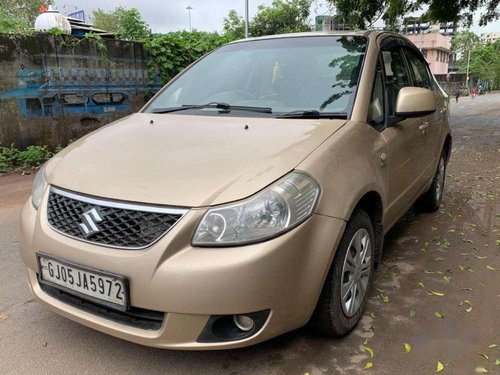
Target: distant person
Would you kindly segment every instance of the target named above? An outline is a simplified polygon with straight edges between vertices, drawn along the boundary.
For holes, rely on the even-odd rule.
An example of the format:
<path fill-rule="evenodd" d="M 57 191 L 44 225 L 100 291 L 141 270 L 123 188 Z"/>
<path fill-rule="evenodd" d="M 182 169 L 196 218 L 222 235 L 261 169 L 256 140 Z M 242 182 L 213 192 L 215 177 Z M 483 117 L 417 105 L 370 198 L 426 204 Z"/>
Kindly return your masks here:
<path fill-rule="evenodd" d="M 458 102 L 460 95 L 460 91 L 458 88 L 455 93 L 456 104 L 457 102 L 458 104 Z"/>
<path fill-rule="evenodd" d="M 476 95 L 477 90 L 476 86 L 473 86 L 471 89 L 471 99 L 474 99 Z"/>

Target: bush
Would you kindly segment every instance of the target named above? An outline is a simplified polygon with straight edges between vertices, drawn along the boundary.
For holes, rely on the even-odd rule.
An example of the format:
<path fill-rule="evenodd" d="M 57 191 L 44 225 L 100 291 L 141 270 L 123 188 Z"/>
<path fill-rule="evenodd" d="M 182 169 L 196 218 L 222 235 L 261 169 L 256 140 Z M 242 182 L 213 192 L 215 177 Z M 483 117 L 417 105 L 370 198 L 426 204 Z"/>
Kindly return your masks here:
<path fill-rule="evenodd" d="M 8 171 L 9 165 L 8 161 L 7 160 L 4 156 L 0 154 L 0 173 L 4 173 Z"/>
<path fill-rule="evenodd" d="M 20 165 L 25 168 L 38 166 L 49 159 L 53 155 L 47 148 L 47 146 L 30 146 L 24 151 L 19 151 L 17 159 Z"/>
<path fill-rule="evenodd" d="M 154 76 L 157 68 L 161 77 L 162 84 L 166 83 L 190 64 L 205 54 L 229 41 L 226 37 L 222 36 L 217 33 L 213 33 L 197 31 L 190 32 L 184 31 L 166 33 L 164 34 L 152 34 L 144 40 L 144 46 L 151 58 L 148 67 L 150 77 Z"/>
<path fill-rule="evenodd" d="M 17 165 L 18 161 L 19 154 L 19 150 L 15 148 L 14 148 L 12 144 L 10 147 L 0 147 L 0 156 L 4 163 L 9 164 L 7 165 L 12 166 Z"/>

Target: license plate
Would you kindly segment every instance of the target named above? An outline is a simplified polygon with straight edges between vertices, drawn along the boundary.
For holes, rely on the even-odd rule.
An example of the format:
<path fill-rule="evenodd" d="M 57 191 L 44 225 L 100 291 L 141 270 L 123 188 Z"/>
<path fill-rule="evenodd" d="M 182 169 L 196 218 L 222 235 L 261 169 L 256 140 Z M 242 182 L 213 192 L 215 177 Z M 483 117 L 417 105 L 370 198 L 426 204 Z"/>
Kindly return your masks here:
<path fill-rule="evenodd" d="M 82 266 L 42 253 L 37 253 L 39 266 L 39 280 L 44 283 L 99 304 L 124 311 L 128 309 L 127 279 L 119 275 Z"/>

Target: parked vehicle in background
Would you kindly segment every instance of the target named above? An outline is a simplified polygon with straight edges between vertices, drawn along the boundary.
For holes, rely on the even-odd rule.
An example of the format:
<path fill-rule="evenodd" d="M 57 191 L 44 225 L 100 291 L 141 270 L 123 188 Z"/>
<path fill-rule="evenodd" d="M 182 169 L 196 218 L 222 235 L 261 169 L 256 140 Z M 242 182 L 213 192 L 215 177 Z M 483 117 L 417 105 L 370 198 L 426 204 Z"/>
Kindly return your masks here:
<path fill-rule="evenodd" d="M 166 85 L 140 112 L 107 126 L 73 143 L 41 168 L 34 183 L 32 196 L 23 209 L 19 251 L 27 268 L 29 284 L 36 299 L 58 313 L 87 326 L 136 343 L 171 349 L 223 349 L 252 345 L 309 323 L 321 334 L 336 337 L 349 333 L 361 319 L 375 267 L 380 261 L 385 234 L 415 202 L 430 212 L 440 207 L 451 146 L 447 94 L 438 86 L 418 48 L 402 36 L 384 32 L 348 32 L 292 34 L 244 40 L 228 44 L 207 55 Z"/>

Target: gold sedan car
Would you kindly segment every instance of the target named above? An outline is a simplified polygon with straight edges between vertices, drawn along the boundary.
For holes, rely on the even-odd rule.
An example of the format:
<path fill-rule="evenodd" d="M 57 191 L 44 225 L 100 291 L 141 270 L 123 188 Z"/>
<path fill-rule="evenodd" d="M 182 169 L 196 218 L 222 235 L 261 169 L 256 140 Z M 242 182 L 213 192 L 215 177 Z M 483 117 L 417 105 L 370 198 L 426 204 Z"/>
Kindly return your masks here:
<path fill-rule="evenodd" d="M 145 345 L 174 349 L 224 349 L 252 345 L 309 323 L 319 333 L 334 337 L 345 335 L 354 328 L 362 316 L 374 270 L 381 257 L 384 235 L 416 200 L 423 209 L 436 210 L 440 205 L 451 146 L 447 97 L 434 78 L 418 48 L 402 36 L 384 32 L 349 32 L 292 34 L 244 40 L 228 44 L 205 56 L 166 85 L 140 112 L 106 126 L 72 144 L 50 160 L 37 174 L 31 198 L 23 208 L 19 250 L 27 269 L 30 288 L 38 301 L 65 317 L 111 335 Z"/>

